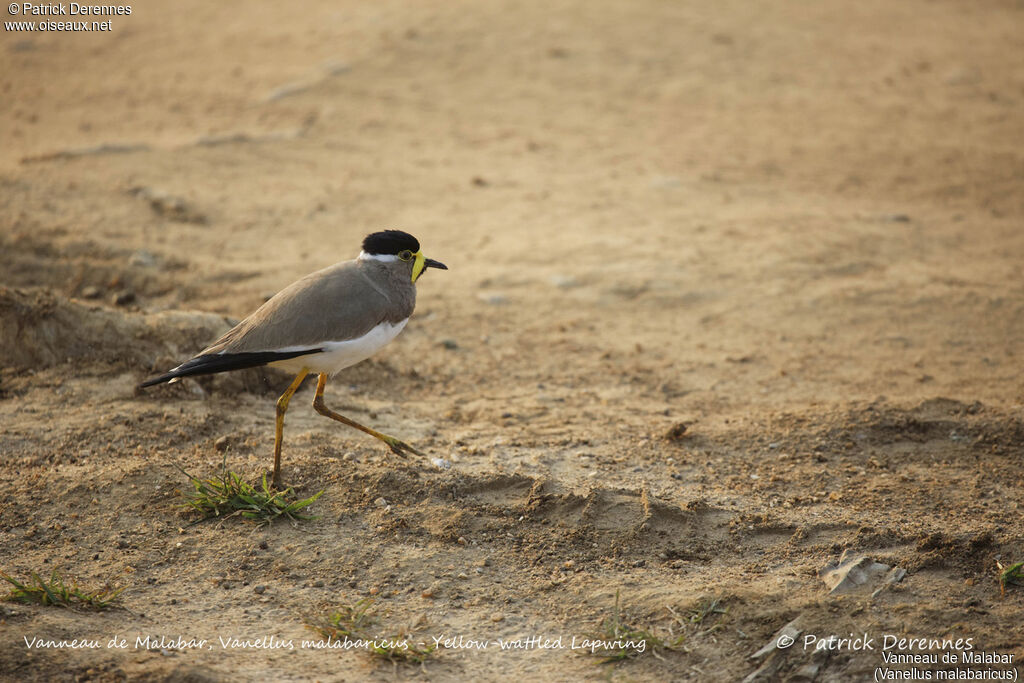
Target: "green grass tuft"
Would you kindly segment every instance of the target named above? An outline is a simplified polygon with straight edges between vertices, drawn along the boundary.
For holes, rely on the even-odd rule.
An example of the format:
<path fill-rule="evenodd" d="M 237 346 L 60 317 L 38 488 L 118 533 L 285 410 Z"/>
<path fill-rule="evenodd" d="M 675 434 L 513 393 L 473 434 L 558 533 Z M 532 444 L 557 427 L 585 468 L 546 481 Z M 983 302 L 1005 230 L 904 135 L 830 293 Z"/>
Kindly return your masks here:
<path fill-rule="evenodd" d="M 362 638 L 367 633 L 367 629 L 378 621 L 375 615 L 370 611 L 375 601 L 371 598 L 363 598 L 352 605 L 347 605 L 330 615 L 323 626 L 310 626 L 326 637 L 339 638 L 347 636 L 351 638 Z"/>
<path fill-rule="evenodd" d="M 698 604 L 695 608 L 689 609 L 688 623 L 695 626 L 702 626 L 706 619 L 713 616 L 726 614 L 728 610 L 722 607 L 720 598 L 712 598 Z M 711 633 L 721 628 L 723 624 L 717 623 L 699 633 Z"/>
<path fill-rule="evenodd" d="M 602 663 L 615 663 L 647 654 L 660 658 L 662 652 L 680 650 L 685 637 L 683 634 L 665 639 L 655 634 L 652 630 L 639 627 L 627 623 L 621 608 L 619 591 L 617 591 L 612 614 L 602 620 L 597 632 L 586 637 L 592 641 L 605 643 L 606 645 L 584 650 L 584 653 L 600 658 Z"/>
<path fill-rule="evenodd" d="M 1001 593 L 1004 595 L 1007 585 L 1024 585 L 1024 562 L 1019 562 L 1006 567 L 997 561 L 997 565 L 1000 570 L 1000 574 L 999 578 Z"/>
<path fill-rule="evenodd" d="M 8 601 L 49 606 L 74 607 L 78 606 L 96 609 L 108 609 L 125 588 L 115 590 L 107 589 L 88 592 L 83 590 L 76 584 L 68 586 L 54 569 L 49 580 L 44 580 L 36 573 L 31 573 L 29 579 L 23 582 L 0 571 L 0 577 L 14 587 L 5 598 Z"/>
<path fill-rule="evenodd" d="M 396 664 L 407 664 L 422 665 L 435 654 L 437 648 L 433 645 L 420 645 L 414 637 L 402 630 L 393 635 L 383 636 L 375 635 L 369 629 L 379 622 L 376 614 L 371 611 L 374 604 L 374 598 L 363 598 L 352 605 L 344 606 L 320 622 L 307 622 L 306 626 L 326 638 L 337 640 L 345 639 L 367 641 L 368 645 L 365 650 L 370 656 Z"/>
<path fill-rule="evenodd" d="M 314 516 L 301 514 L 300 511 L 312 504 L 323 494 L 323 490 L 308 498 L 300 500 L 290 500 L 294 490 L 275 491 L 268 485 L 266 473 L 262 478 L 261 487 L 257 488 L 243 480 L 241 476 L 226 469 L 226 457 L 220 475 L 205 479 L 198 478 L 179 467 L 192 483 L 192 490 L 182 492 L 185 507 L 197 511 L 202 517 L 199 521 L 236 515 L 264 524 L 268 524 L 282 517 L 293 521 L 314 519 Z"/>

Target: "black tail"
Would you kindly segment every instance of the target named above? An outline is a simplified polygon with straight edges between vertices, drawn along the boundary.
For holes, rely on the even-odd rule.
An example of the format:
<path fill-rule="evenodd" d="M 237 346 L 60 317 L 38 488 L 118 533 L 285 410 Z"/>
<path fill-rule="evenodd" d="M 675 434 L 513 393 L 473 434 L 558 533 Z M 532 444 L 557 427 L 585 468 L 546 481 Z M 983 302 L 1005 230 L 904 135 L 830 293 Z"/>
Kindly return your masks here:
<path fill-rule="evenodd" d="M 171 381 L 176 378 L 217 373 L 261 366 L 272 362 L 284 360 L 319 352 L 323 349 L 315 348 L 305 350 L 282 352 L 256 352 L 228 354 L 207 354 L 196 357 L 175 368 L 169 372 L 141 383 L 140 388 L 147 387 Z"/>

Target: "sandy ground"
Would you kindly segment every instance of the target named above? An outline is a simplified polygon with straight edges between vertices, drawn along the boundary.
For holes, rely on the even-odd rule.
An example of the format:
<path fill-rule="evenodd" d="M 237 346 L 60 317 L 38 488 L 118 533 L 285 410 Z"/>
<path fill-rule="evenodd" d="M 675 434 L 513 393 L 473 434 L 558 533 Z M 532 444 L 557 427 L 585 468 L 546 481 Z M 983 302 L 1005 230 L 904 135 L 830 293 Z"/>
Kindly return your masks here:
<path fill-rule="evenodd" d="M 88 586 L 124 586 L 121 609 L 93 613 L 4 603 L 0 610 L 0 676 L 10 680 L 623 680 L 739 680 L 761 668 L 761 680 L 867 680 L 883 665 L 883 636 L 970 639 L 974 650 L 1024 656 L 1021 588 L 998 589 L 997 566 L 1023 560 L 1024 272 L 1024 5 L 1008 0 L 629 2 L 401 2 L 217 3 L 185 1 L 136 5 L 106 33 L 2 33 L 0 50 L 0 570 L 19 576 L 56 569 Z M 226 463 L 253 480 L 270 465 L 275 398 L 290 378 L 252 372 L 135 392 L 137 381 L 181 362 L 294 278 L 356 254 L 363 234 L 387 227 L 407 229 L 451 269 L 421 279 L 418 312 L 395 344 L 328 384 L 328 404 L 422 448 L 429 458 L 397 459 L 371 439 L 316 415 L 308 381 L 292 404 L 285 433 L 285 477 L 304 496 L 323 490 L 313 521 L 260 528 L 239 519 L 191 525 L 176 492 L 188 483 L 176 466 L 210 476 Z M 421 667 L 383 663 L 360 651 L 222 647 L 217 639 L 313 638 L 304 623 L 373 595 L 381 633 L 483 640 L 489 649 L 443 647 Z M 606 666 L 567 647 L 611 616 L 617 592 L 631 625 L 684 638 L 679 649 Z M 817 573 L 845 552 L 906 569 L 906 578 L 882 591 L 832 595 Z M 876 638 L 875 650 L 847 646 L 815 656 L 804 635 Z M 134 648 L 136 636 L 209 639 L 211 649 Z M 749 659 L 794 618 L 801 636 L 791 649 Z M 23 639 L 96 638 L 97 649 L 29 649 Z M 501 651 L 496 639 L 562 637 L 564 647 Z M 695 624 L 690 613 L 716 598 L 724 611 Z M 918 676 L 958 669 L 950 663 L 918 666 Z M 103 647 L 115 635 L 129 639 L 128 649 Z M 1012 665 L 974 665 L 972 670 L 1017 671 Z"/>

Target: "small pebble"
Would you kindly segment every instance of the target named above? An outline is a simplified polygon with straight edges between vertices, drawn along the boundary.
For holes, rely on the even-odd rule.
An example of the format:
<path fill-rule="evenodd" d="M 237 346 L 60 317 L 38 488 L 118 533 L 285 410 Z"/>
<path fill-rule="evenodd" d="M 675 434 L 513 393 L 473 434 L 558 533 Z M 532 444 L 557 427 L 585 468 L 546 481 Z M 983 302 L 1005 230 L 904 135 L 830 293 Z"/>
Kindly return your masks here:
<path fill-rule="evenodd" d="M 374 501 L 375 506 L 379 508 L 384 508 L 388 506 L 388 501 L 383 497 L 377 497 Z"/>
<path fill-rule="evenodd" d="M 228 447 L 230 439 L 228 435 L 224 435 L 215 440 L 214 445 L 214 449 L 218 452 L 224 452 Z"/>
<path fill-rule="evenodd" d="M 380 593 L 380 589 L 378 587 L 374 586 L 369 589 L 368 593 L 371 595 L 376 595 Z"/>
<path fill-rule="evenodd" d="M 501 613 L 493 613 L 490 618 L 492 622 L 496 622 L 494 623 L 500 622 L 504 620 L 504 615 Z"/>
<path fill-rule="evenodd" d="M 503 305 L 507 304 L 509 300 L 506 296 L 499 294 L 491 294 L 481 293 L 477 297 L 482 301 L 490 305 Z"/>
<path fill-rule="evenodd" d="M 156 256 L 147 250 L 138 250 L 132 254 L 129 260 L 130 264 L 135 266 L 150 267 L 156 264 Z"/>
<path fill-rule="evenodd" d="M 669 428 L 665 434 L 665 438 L 670 441 L 676 441 L 682 439 L 686 434 L 688 427 L 685 423 L 680 422 Z"/>
<path fill-rule="evenodd" d="M 573 276 L 555 275 L 550 278 L 551 283 L 555 286 L 562 289 L 567 289 L 576 287 L 580 284 Z"/>
<path fill-rule="evenodd" d="M 431 459 L 431 463 L 439 469 L 446 470 L 451 468 L 451 461 L 441 458 L 435 457 Z"/>
<path fill-rule="evenodd" d="M 253 591 L 258 595 L 262 595 L 266 591 L 267 587 L 264 585 L 258 585 L 254 587 Z"/>

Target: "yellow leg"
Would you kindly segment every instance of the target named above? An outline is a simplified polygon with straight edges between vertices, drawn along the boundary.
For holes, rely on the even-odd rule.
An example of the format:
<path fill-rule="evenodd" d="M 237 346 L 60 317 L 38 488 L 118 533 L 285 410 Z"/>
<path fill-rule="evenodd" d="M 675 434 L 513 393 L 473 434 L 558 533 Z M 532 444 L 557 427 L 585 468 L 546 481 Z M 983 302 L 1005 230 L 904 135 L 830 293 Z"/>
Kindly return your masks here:
<path fill-rule="evenodd" d="M 423 457 L 423 454 L 408 444 L 397 439 L 362 425 L 344 416 L 330 410 L 324 403 L 323 394 L 327 378 L 326 374 L 321 373 L 318 378 L 318 382 L 313 404 L 314 409 L 321 414 L 364 432 L 384 442 L 396 454 L 404 457 L 407 451 Z"/>
<path fill-rule="evenodd" d="M 279 398 L 276 405 L 276 426 L 274 452 L 274 466 L 272 478 L 272 483 L 275 488 L 281 489 L 280 472 L 280 459 L 283 437 L 284 418 L 291 398 L 309 373 L 308 369 L 303 368 L 283 394 Z"/>

